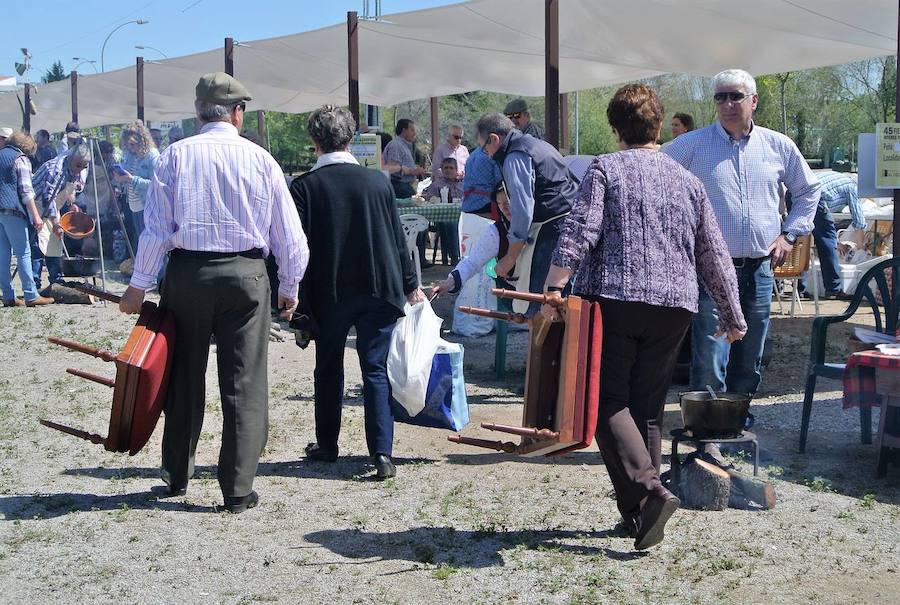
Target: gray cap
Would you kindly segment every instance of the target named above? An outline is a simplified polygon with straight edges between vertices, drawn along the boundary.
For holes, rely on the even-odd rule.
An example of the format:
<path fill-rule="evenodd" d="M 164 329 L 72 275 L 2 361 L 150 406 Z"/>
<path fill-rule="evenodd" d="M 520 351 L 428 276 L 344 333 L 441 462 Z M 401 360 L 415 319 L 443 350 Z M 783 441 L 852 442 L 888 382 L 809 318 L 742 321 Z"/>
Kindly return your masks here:
<path fill-rule="evenodd" d="M 528 112 L 528 108 L 527 104 L 525 100 L 520 98 L 510 101 L 506 106 L 504 114 L 508 115 L 517 113 Z"/>
<path fill-rule="evenodd" d="M 0 126 L 0 137 L 7 138 L 9 138 L 13 133 L 14 132 L 12 128 L 3 126 Z"/>
<path fill-rule="evenodd" d="M 248 101 L 252 98 L 248 90 L 236 79 L 224 72 L 214 72 L 203 75 L 198 82 L 195 91 L 197 100 L 220 105 L 231 105 Z"/>

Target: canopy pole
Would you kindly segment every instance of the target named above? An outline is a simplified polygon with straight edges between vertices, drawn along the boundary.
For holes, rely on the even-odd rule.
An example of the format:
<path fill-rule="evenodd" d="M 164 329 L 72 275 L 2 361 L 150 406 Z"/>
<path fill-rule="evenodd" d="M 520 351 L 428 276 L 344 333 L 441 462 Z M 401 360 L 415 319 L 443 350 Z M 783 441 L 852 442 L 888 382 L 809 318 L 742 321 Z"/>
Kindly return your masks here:
<path fill-rule="evenodd" d="M 144 61 L 143 57 L 136 57 L 136 91 L 137 96 L 136 100 L 137 104 L 137 119 L 143 121 L 145 116 L 144 89 Z"/>
<path fill-rule="evenodd" d="M 348 66 L 348 97 L 349 109 L 354 118 L 356 125 L 356 130 L 359 131 L 360 120 L 359 111 L 359 67 L 358 44 L 358 16 L 356 11 L 347 11 Z"/>
<path fill-rule="evenodd" d="M 26 82 L 24 93 L 24 106 L 22 127 L 24 131 L 30 133 L 31 123 L 31 85 Z"/>
<path fill-rule="evenodd" d="M 435 149 L 437 148 L 439 139 L 439 116 L 438 97 L 430 97 L 431 139 L 432 137 L 432 156 Z M 439 167 L 432 166 L 432 173 L 437 171 L 441 168 Z"/>
<path fill-rule="evenodd" d="M 576 89 L 575 94 L 574 112 L 575 110 L 575 142 L 574 151 L 575 155 L 580 155 L 580 91 Z"/>
<path fill-rule="evenodd" d="M 559 132 L 560 128 L 559 95 L 559 0 L 545 0 L 545 102 L 546 106 L 545 119 L 545 140 L 555 147 L 559 149 Z"/>
<path fill-rule="evenodd" d="M 257 133 L 259 137 L 261 146 L 262 146 L 268 150 L 269 146 L 267 144 L 266 130 L 265 111 L 263 110 L 257 110 Z"/>
<path fill-rule="evenodd" d="M 900 79 L 896 79 L 895 96 L 895 120 L 900 123 Z M 893 232 L 896 233 L 896 227 L 898 208 L 900 204 L 900 190 L 894 189 L 893 195 L 894 205 L 894 210 L 893 223 L 894 227 Z M 894 258 L 900 257 L 900 238 L 895 235 L 892 239 L 892 253 Z M 895 60 L 900 60 L 900 0 L 898 0 L 898 33 L 897 42 L 898 46 L 897 55 L 895 55 Z M 895 275 L 892 281 L 893 287 L 893 294 L 895 298 L 899 287 L 897 276 Z"/>
<path fill-rule="evenodd" d="M 77 85 L 78 76 L 77 71 L 73 70 L 70 75 L 71 97 L 71 107 L 72 121 L 77 123 L 78 121 Z"/>
<path fill-rule="evenodd" d="M 570 151 L 569 107 L 567 92 L 559 95 L 560 103 L 560 150 L 564 155 L 568 155 Z"/>
<path fill-rule="evenodd" d="M 231 37 L 226 37 L 225 40 L 224 54 L 225 68 L 225 72 L 232 77 L 234 76 L 234 39 Z"/>

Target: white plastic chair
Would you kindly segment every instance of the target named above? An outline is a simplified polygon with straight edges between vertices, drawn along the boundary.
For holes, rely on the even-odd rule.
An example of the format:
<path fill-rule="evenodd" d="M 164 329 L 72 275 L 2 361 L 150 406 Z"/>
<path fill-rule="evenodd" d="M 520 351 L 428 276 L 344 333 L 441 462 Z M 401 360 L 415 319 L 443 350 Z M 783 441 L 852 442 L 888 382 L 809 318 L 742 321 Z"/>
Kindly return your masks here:
<path fill-rule="evenodd" d="M 408 251 L 415 264 L 417 279 L 417 285 L 421 286 L 422 282 L 421 275 L 421 267 L 418 248 L 416 242 L 418 234 L 428 228 L 429 222 L 425 217 L 417 214 L 400 214 L 401 226 L 405 234 Z"/>

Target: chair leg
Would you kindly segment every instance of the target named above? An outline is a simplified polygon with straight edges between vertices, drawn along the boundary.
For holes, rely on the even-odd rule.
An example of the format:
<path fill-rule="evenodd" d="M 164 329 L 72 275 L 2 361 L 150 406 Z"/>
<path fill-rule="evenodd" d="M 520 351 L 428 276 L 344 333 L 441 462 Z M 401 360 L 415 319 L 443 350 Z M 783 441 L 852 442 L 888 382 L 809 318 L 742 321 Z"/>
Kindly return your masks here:
<path fill-rule="evenodd" d="M 815 316 L 818 317 L 820 313 L 819 308 L 819 300 L 818 291 L 819 273 L 816 269 L 813 259 L 818 258 L 817 249 L 813 246 L 808 272 L 809 279 L 809 283 L 812 293 L 814 302 Z"/>
<path fill-rule="evenodd" d="M 810 419 L 816 380 L 816 374 L 809 374 L 804 394 L 801 424 L 799 448 L 799 453 L 804 453 L 806 446 Z"/>
<path fill-rule="evenodd" d="M 436 256 L 439 246 L 441 242 L 440 231 L 438 230 L 435 235 L 435 238 L 433 246 L 432 264 L 436 264 Z"/>
<path fill-rule="evenodd" d="M 793 318 L 795 315 L 795 303 L 800 306 L 800 310 L 802 313 L 802 303 L 800 303 L 798 287 L 799 280 L 795 278 L 791 280 L 792 284 L 790 315 Z"/>
<path fill-rule="evenodd" d="M 506 321 L 500 320 L 495 320 L 495 327 L 496 332 L 495 339 L 495 376 L 498 380 L 504 378 L 505 374 L 506 353 L 508 332 L 508 325 Z"/>
<path fill-rule="evenodd" d="M 774 284 L 774 292 L 779 308 L 779 313 L 782 314 L 784 313 L 781 296 L 781 292 L 779 288 L 779 283 L 777 279 Z"/>
<path fill-rule="evenodd" d="M 871 407 L 865 406 L 860 406 L 861 440 L 861 444 L 872 444 L 872 416 Z"/>
<path fill-rule="evenodd" d="M 417 278 L 417 284 L 420 288 L 422 284 L 420 259 L 417 247 L 412 250 L 413 261 L 415 265 L 416 272 Z"/>

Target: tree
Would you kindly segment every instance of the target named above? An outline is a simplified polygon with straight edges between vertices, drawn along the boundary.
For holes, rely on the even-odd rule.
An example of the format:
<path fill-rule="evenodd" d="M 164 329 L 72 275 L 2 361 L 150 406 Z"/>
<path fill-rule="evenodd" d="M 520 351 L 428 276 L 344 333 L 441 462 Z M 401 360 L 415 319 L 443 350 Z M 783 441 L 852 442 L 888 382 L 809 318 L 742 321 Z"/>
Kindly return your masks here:
<path fill-rule="evenodd" d="M 49 83 L 66 79 L 70 76 L 65 71 L 61 61 L 57 60 L 44 74 L 40 80 L 44 83 Z"/>

